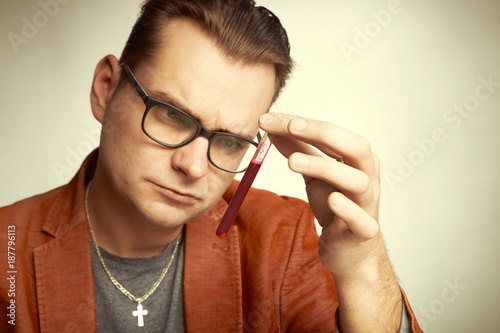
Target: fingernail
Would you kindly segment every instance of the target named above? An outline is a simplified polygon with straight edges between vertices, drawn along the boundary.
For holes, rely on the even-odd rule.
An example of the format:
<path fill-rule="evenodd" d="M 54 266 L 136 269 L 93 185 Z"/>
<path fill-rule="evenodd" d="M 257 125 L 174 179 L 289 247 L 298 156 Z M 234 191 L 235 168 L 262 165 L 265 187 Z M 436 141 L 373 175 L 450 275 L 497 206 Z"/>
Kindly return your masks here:
<path fill-rule="evenodd" d="M 302 130 L 307 126 L 307 122 L 304 120 L 300 118 L 294 118 L 291 122 L 291 127 L 292 131 L 298 131 Z"/>
<path fill-rule="evenodd" d="M 304 168 L 308 166 L 310 162 L 309 158 L 303 155 L 295 155 L 293 158 L 293 163 L 294 167 L 299 168 Z"/>
<path fill-rule="evenodd" d="M 260 117 L 260 123 L 263 125 L 268 125 L 272 123 L 274 117 L 271 115 L 267 113 Z"/>

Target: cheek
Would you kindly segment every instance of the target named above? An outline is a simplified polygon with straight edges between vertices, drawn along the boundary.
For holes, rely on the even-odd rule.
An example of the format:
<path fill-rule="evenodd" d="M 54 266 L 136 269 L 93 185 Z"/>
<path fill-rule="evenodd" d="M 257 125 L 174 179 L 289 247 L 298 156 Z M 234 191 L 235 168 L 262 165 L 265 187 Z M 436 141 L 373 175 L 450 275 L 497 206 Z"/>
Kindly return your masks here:
<path fill-rule="evenodd" d="M 113 164 L 113 170 L 120 170 L 134 167 L 137 162 L 142 159 L 140 146 L 143 145 L 147 138 L 142 132 L 141 125 L 142 114 L 137 106 L 131 107 L 131 103 L 127 103 L 125 99 L 115 99 L 107 109 L 103 120 L 101 138 L 100 149 L 103 153 L 102 156 L 107 156 L 107 164 Z"/>
<path fill-rule="evenodd" d="M 133 105 L 124 98 L 115 98 L 106 110 L 103 121 L 102 128 L 103 134 L 111 136 L 130 135 L 136 135 L 141 128 L 142 113 L 139 110 L 138 106 Z"/>
<path fill-rule="evenodd" d="M 214 175 L 208 183 L 209 185 L 209 192 L 211 196 L 217 200 L 223 195 L 231 183 L 235 176 L 234 174 L 223 172 L 217 169 L 214 174 Z"/>

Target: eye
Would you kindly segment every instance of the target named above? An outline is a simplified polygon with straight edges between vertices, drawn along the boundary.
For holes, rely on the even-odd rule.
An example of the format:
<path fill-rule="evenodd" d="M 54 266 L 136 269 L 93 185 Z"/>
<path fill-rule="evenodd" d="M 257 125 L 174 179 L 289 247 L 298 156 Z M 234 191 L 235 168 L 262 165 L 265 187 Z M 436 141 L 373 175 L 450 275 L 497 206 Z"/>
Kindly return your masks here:
<path fill-rule="evenodd" d="M 247 141 L 241 139 L 241 138 L 230 136 L 222 135 L 217 137 L 217 138 L 214 142 L 214 148 L 227 155 L 232 155 L 232 156 L 241 154 L 248 149 L 249 145 Z"/>
<path fill-rule="evenodd" d="M 228 137 L 225 137 L 223 141 L 224 145 L 228 148 L 235 150 L 237 150 L 240 146 L 240 144 L 237 139 Z"/>
<path fill-rule="evenodd" d="M 176 127 L 180 129 L 189 129 L 193 128 L 194 124 L 192 120 L 188 117 L 177 110 L 167 106 L 163 106 L 161 109 L 161 113 L 166 122 L 170 123 L 171 125 L 175 124 Z"/>
<path fill-rule="evenodd" d="M 246 142 L 238 138 L 233 137 L 229 136 L 223 136 L 218 139 L 218 141 L 219 145 L 223 148 L 229 153 L 237 153 L 243 149 L 248 145 L 245 145 Z"/>

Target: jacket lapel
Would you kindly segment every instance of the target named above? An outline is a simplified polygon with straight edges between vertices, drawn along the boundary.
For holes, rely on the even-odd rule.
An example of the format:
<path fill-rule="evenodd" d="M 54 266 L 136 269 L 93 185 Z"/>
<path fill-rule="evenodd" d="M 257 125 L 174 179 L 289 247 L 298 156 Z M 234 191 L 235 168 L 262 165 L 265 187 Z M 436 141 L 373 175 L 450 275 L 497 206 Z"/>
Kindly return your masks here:
<path fill-rule="evenodd" d="M 96 332 L 96 325 L 95 304 L 90 249 L 90 242 L 84 207 L 85 172 L 91 156 L 85 162 L 80 171 L 74 178 L 60 193 L 58 197 L 48 211 L 42 229 L 46 233 L 55 238 L 34 250 L 34 256 L 37 297 L 41 332 Z M 68 322 L 67 318 L 72 318 Z"/>
<path fill-rule="evenodd" d="M 186 332 L 241 332 L 243 328 L 241 271 L 240 273 L 240 257 L 238 241 L 238 229 L 234 224 L 227 236 L 221 239 L 216 236 L 215 231 L 222 216 L 227 207 L 227 203 L 221 199 L 208 214 L 187 224 L 185 234 L 184 280 L 183 285 Z"/>
<path fill-rule="evenodd" d="M 35 263 L 37 294 L 41 332 L 95 332 L 96 326 L 95 305 L 89 245 L 88 230 L 85 221 L 75 225 L 63 235 L 35 250 Z M 66 318 L 71 318 L 70 322 Z"/>

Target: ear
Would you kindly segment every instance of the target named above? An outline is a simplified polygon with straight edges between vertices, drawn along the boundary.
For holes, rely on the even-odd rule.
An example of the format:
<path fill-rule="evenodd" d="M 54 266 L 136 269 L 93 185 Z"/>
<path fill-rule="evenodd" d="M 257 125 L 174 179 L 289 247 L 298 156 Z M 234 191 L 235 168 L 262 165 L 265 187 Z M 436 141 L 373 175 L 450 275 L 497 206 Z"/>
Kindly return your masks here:
<path fill-rule="evenodd" d="M 98 64 L 95 71 L 91 91 L 91 106 L 94 117 L 102 124 L 106 109 L 110 102 L 119 82 L 121 67 L 116 57 L 112 55 L 106 55 Z"/>

